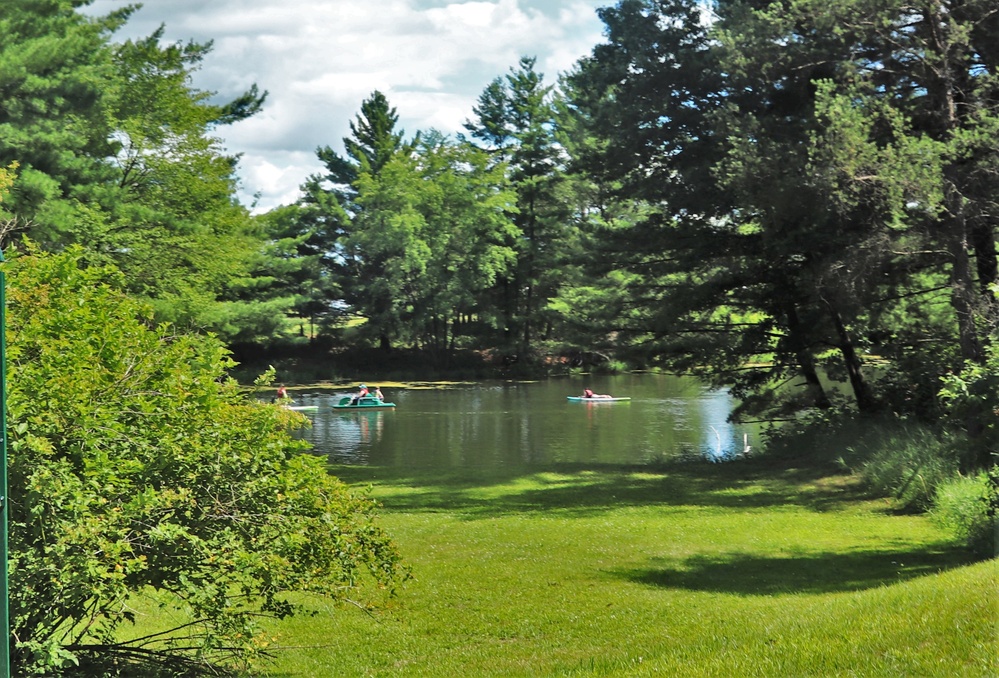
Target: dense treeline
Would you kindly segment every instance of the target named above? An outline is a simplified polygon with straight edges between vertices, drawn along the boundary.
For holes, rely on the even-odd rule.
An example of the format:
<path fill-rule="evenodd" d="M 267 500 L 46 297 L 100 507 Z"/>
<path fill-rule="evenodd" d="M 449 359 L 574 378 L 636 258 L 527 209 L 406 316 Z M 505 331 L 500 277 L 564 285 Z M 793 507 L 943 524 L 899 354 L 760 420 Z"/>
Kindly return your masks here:
<path fill-rule="evenodd" d="M 489 350 L 530 369 L 550 357 L 611 356 L 634 365 L 698 372 L 742 398 L 741 416 L 780 418 L 800 411 L 848 406 L 862 413 L 892 412 L 935 422 L 947 415 L 940 379 L 988 364 L 996 319 L 997 117 L 996 12 L 986 0 L 939 3 L 755 3 L 625 0 L 599 11 L 607 39 L 551 86 L 526 57 L 486 86 L 457 137 L 427 129 L 407 138 L 387 97 L 377 90 L 362 103 L 341 154 L 328 145 L 316 150 L 325 171 L 304 181 L 301 201 L 253 218 L 235 199 L 236 159 L 225 154 L 212 130 L 257 112 L 267 96 L 254 88 L 224 106 L 189 81 L 211 45 L 163 44 L 161 32 L 138 41 L 111 41 L 132 10 L 86 19 L 68 1 L 50 1 L 4 7 L 0 162 L 20 164 L 4 214 L 8 244 L 24 235 L 48 250 L 81 243 L 89 261 L 119 266 L 129 291 L 152 305 L 157 320 L 213 331 L 232 346 L 263 346 L 294 340 L 328 346 L 414 347 L 445 369 L 458 349 Z M 989 463 L 991 404 L 981 397 L 977 410 L 964 402 L 961 426 L 981 445 L 972 466 Z"/>
<path fill-rule="evenodd" d="M 602 165 L 622 184 L 616 195 L 645 202 L 651 212 L 622 235 L 628 270 L 642 273 L 629 286 L 629 302 L 646 310 L 629 327 L 628 335 L 647 342 L 672 365 L 705 371 L 746 398 L 746 408 L 767 411 L 777 405 L 771 387 L 788 379 L 802 380 L 794 407 L 827 407 L 835 397 L 824 375 L 847 382 L 856 410 L 869 413 L 886 408 L 898 413 L 938 418 L 940 377 L 983 362 L 995 324 L 996 249 L 997 88 L 994 40 L 999 23 L 990 2 L 892 3 L 874 8 L 861 3 L 717 4 L 710 22 L 696 2 L 624 2 L 601 13 L 608 27 L 608 43 L 597 47 L 569 79 L 579 92 L 578 112 L 594 135 L 607 139 L 606 152 L 590 155 L 587 167 Z M 976 438 L 991 411 L 967 414 L 967 431 Z M 876 383 L 867 355 L 881 358 Z M 978 461 L 988 461 L 989 444 Z"/>
<path fill-rule="evenodd" d="M 636 272 L 625 293 L 632 308 L 641 310 L 624 323 L 627 335 L 674 366 L 705 371 L 746 398 L 746 409 L 773 409 L 770 387 L 792 377 L 804 384 L 791 406 L 827 407 L 835 397 L 824 375 L 848 382 L 855 408 L 864 413 L 885 408 L 931 418 L 939 417 L 939 377 L 983 361 L 995 325 L 996 125 L 995 11 L 989 2 L 893 3 L 873 8 L 861 3 L 716 3 L 711 20 L 697 2 L 629 2 L 602 11 L 609 38 L 570 75 L 570 104 L 586 129 L 605 144 L 580 158 L 582 166 L 620 183 L 613 196 L 645 205 L 647 213 L 614 238 L 628 271 Z M 878 355 L 880 379 L 873 384 L 870 355 Z M 974 434 L 982 422 L 966 422 Z"/>
<path fill-rule="evenodd" d="M 742 397 L 741 415 L 780 418 L 802 410 L 847 407 L 863 413 L 889 412 L 936 422 L 947 415 L 940 379 L 989 362 L 996 319 L 997 130 L 996 11 L 984 0 L 955 3 L 717 3 L 624 1 L 600 11 L 607 38 L 552 88 L 526 58 L 484 89 L 462 136 L 451 142 L 434 133 L 408 141 L 396 128 L 397 114 L 380 91 L 365 102 L 344 143 L 349 157 L 318 149 L 329 173 L 309 179 L 297 215 L 282 212 L 292 233 L 312 238 L 333 283 L 323 289 L 367 321 L 361 334 L 386 349 L 398 344 L 441 350 L 489 346 L 528 362 L 552 353 L 611 352 L 633 363 L 700 373 Z M 964 403 L 962 425 L 979 446 L 969 465 L 987 465 L 995 442 L 986 436 L 992 405 Z M 485 159 L 484 166 L 465 159 L 446 168 L 465 180 L 429 186 L 442 144 Z M 448 205 L 470 199 L 487 213 L 473 217 L 481 231 L 466 238 L 469 221 Z M 440 284 L 465 268 L 480 275 L 462 284 L 463 298 L 445 295 Z"/>
<path fill-rule="evenodd" d="M 389 352 L 401 347 L 419 350 L 434 368 L 447 369 L 460 349 L 492 352 L 538 370 L 552 355 L 579 363 L 592 356 L 692 373 L 733 390 L 742 403 L 736 415 L 776 420 L 843 412 L 915 421 L 960 435 L 954 462 L 965 472 L 994 466 L 999 436 L 999 354 L 996 350 L 999 194 L 999 17 L 993 0 L 765 1 L 622 0 L 599 11 L 606 39 L 551 85 L 528 56 L 484 87 L 460 135 L 424 130 L 407 137 L 388 98 L 377 90 L 364 100 L 339 153 L 328 145 L 316 149 L 324 171 L 305 180 L 300 201 L 254 217 L 237 201 L 237 162 L 214 135 L 218 128 L 255 114 L 267 98 L 255 86 L 225 105 L 191 85 L 191 75 L 210 53 L 210 44 L 165 44 L 161 30 L 141 40 L 114 41 L 133 8 L 95 19 L 80 13 L 81 0 L 0 3 L 0 179 L 12 181 L 0 208 L 4 250 L 29 262 L 64 251 L 58 265 L 22 263 L 19 272 L 50 265 L 72 295 L 83 295 L 78 271 L 100 271 L 138 305 L 124 307 L 155 334 L 134 341 L 172 342 L 164 327 L 210 331 L 230 346 L 306 345 L 311 352 L 353 345 Z M 32 453 L 88 459 L 77 439 L 55 427 Z M 187 380 L 214 382 L 224 350 L 194 342 L 190 351 L 211 353 Z M 55 633 L 33 633 L 23 650 L 65 659 Z M 20 445 L 45 422 L 12 411 Z M 231 393 L 203 385 L 200 397 L 229 412 Z M 39 350 L 20 354 L 26 376 L 34 359 L 58 360 Z M 30 618 L 30 628 L 64 629 L 55 620 Z M 38 313 L 66 312 L 39 298 Z"/>

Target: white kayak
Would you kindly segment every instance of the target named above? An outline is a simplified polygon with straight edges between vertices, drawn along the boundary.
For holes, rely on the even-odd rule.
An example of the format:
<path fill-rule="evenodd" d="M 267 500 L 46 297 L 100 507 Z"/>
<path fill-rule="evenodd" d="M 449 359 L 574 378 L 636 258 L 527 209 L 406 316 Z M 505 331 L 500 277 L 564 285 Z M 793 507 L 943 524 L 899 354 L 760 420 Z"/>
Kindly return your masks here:
<path fill-rule="evenodd" d="M 595 403 L 608 402 L 613 402 L 630 401 L 631 397 L 594 397 L 572 396 L 567 396 L 567 399 L 572 402 L 591 402 Z"/>

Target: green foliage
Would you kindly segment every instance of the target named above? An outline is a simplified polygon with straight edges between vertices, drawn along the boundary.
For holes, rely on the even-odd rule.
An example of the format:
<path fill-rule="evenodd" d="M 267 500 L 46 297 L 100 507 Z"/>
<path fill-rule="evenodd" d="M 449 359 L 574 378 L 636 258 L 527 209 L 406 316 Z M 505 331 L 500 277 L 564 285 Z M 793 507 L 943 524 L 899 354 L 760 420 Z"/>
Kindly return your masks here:
<path fill-rule="evenodd" d="M 233 309 L 233 305 L 252 306 L 253 301 L 242 295 L 264 240 L 251 226 L 248 211 L 237 202 L 236 158 L 227 154 L 212 130 L 255 113 L 267 96 L 252 88 L 229 104 L 210 104 L 213 93 L 196 90 L 190 77 L 210 51 L 210 44 L 167 44 L 162 27 L 146 38 L 115 44 L 110 39 L 137 8 L 131 5 L 96 19 L 79 12 L 80 1 L 44 0 L 0 3 L 0 29 L 5 38 L 0 50 L 0 163 L 19 162 L 22 167 L 0 218 L 8 223 L 3 231 L 22 231 L 44 249 L 56 251 L 74 243 L 84 246 L 92 263 L 112 263 L 122 270 L 127 290 L 152 302 L 158 320 L 213 330 L 227 338 L 265 333 L 271 328 L 259 324 L 263 309 Z M 265 309 L 280 316 L 289 304 L 275 305 Z"/>
<path fill-rule="evenodd" d="M 831 79 L 816 80 L 815 117 L 821 126 L 811 133 L 810 170 L 820 177 L 836 210 L 855 219 L 867 219 L 889 229 L 910 228 L 912 207 L 916 204 L 921 213 L 932 216 L 940 212 L 944 201 L 943 192 L 945 149 L 943 144 L 913 132 L 911 123 L 898 111 L 866 89 L 870 83 L 837 86 Z"/>
<path fill-rule="evenodd" d="M 301 246 L 301 254 L 316 257 L 316 263 L 325 270 L 326 276 L 311 296 L 318 303 L 309 305 L 315 311 L 326 309 L 325 315 L 336 316 L 339 311 L 329 312 L 336 301 L 341 308 L 345 304 L 374 321 L 372 325 L 382 346 L 388 349 L 398 328 L 394 323 L 392 290 L 379 289 L 378 282 L 385 262 L 372 252 L 358 251 L 352 245 L 356 224 L 366 208 L 358 202 L 358 182 L 362 175 L 375 178 L 396 155 L 410 156 L 415 142 L 403 142 L 404 132 L 396 129 L 398 115 L 385 96 L 377 90 L 361 103 L 361 111 L 350 125 L 352 135 L 342 139 L 348 157 L 341 156 L 328 146 L 316 150 L 327 171 L 323 174 L 310 176 L 302 187 L 303 197 L 294 214 L 282 215 L 286 224 L 285 237 L 305 236 Z"/>
<path fill-rule="evenodd" d="M 483 294 L 511 269 L 515 258 L 514 243 L 519 232 L 509 218 L 514 209 L 514 197 L 505 179 L 503 167 L 491 167 L 486 153 L 467 145 L 432 134 L 419 147 L 419 155 L 396 155 L 376 173 L 362 171 L 355 185 L 358 191 L 357 202 L 361 208 L 344 243 L 360 259 L 352 287 L 359 293 L 359 308 L 368 318 L 361 331 L 395 335 L 431 349 L 437 357 L 450 353 L 461 319 L 474 316 L 484 318 L 490 313 Z M 372 276 L 364 262 L 381 261 L 381 270 Z"/>
<path fill-rule="evenodd" d="M 232 364 L 221 342 L 211 337 L 175 333 L 168 325 L 151 326 L 149 310 L 119 291 L 124 276 L 110 267 L 85 267 L 78 247 L 64 254 L 19 256 L 8 262 L 8 314 L 11 615 L 19 671 L 49 673 L 82 659 L 99 663 L 114 657 L 160 662 L 245 664 L 264 650 L 257 623 L 261 617 L 290 615 L 297 610 L 287 594 L 304 591 L 337 600 L 357 597 L 364 581 L 391 588 L 402 576 L 397 555 L 385 533 L 373 522 L 373 502 L 328 475 L 322 459 L 304 453 L 288 431 L 305 423 L 293 412 L 248 400 L 224 372 Z M 185 621 L 130 642 L 126 626 L 135 619 L 128 600 L 152 591 Z"/>
<path fill-rule="evenodd" d="M 15 179 L 18 165 L 15 161 L 5 168 L 0 166 L 0 202 L 3 202 L 4 198 L 8 195 L 10 187 L 13 183 Z"/>
<path fill-rule="evenodd" d="M 860 466 L 860 474 L 869 488 L 880 495 L 892 497 L 900 508 L 921 510 L 929 508 L 938 487 L 958 473 L 959 463 L 956 441 L 920 425 L 901 423 L 893 427 L 885 427 L 863 441 L 866 459 Z"/>
<path fill-rule="evenodd" d="M 940 483 L 937 487 L 933 497 L 930 515 L 937 523 L 950 530 L 959 538 L 965 541 L 974 552 L 984 556 L 999 556 L 999 546 L 996 542 L 997 520 L 994 508 L 999 487 L 989 473 L 981 471 L 969 476 L 957 475 Z"/>
<path fill-rule="evenodd" d="M 890 499 L 897 508 L 904 510 L 922 510 L 930 507 L 938 487 L 952 478 L 958 471 L 962 441 L 951 432 L 944 431 L 927 424 L 885 417 L 860 417 L 844 408 L 834 408 L 827 410 L 815 411 L 792 422 L 773 427 L 766 434 L 768 453 L 780 458 L 808 459 L 812 463 L 824 462 L 860 478 L 867 490 L 876 496 Z"/>
<path fill-rule="evenodd" d="M 98 201 L 103 213 L 90 229 L 78 227 L 75 239 L 124 271 L 128 290 L 150 301 L 158 320 L 183 326 L 208 329 L 229 340 L 266 335 L 274 328 L 264 318 L 282 318 L 291 301 L 280 303 L 271 295 L 250 298 L 241 292 L 256 283 L 254 268 L 265 247 L 264 234 L 255 229 L 246 210 L 233 199 L 237 189 L 236 158 L 229 156 L 212 132 L 217 125 L 256 111 L 267 94 L 257 95 L 255 87 L 231 105 L 216 106 L 207 102 L 211 94 L 191 87 L 191 76 L 210 51 L 210 44 L 166 44 L 162 26 L 150 36 L 113 46 L 114 76 L 105 89 L 103 102 L 114 125 L 115 152 L 109 162 L 116 178 L 114 187 L 84 187 L 88 201 Z"/>
<path fill-rule="evenodd" d="M 543 82 L 543 75 L 535 69 L 536 58 L 522 57 L 504 78 L 497 78 L 486 87 L 473 110 L 476 119 L 465 123 L 465 127 L 493 156 L 495 162 L 504 164 L 516 197 L 516 211 L 512 218 L 520 233 L 515 242 L 516 264 L 496 282 L 495 303 L 504 331 L 506 346 L 525 358 L 531 354 L 537 341 L 547 338 L 558 319 L 547 304 L 571 274 L 571 269 L 566 269 L 567 253 L 572 251 L 578 239 L 577 229 L 572 217 L 573 199 L 564 182 L 565 168 L 568 159 L 556 136 L 557 94 Z"/>
<path fill-rule="evenodd" d="M 304 216 L 305 211 L 300 205 L 287 205 L 255 217 L 254 221 L 267 241 L 264 249 L 255 259 L 251 270 L 252 276 L 243 280 L 238 296 L 265 302 L 270 298 L 283 306 L 267 318 L 270 324 L 244 325 L 240 334 L 233 336 L 235 342 L 251 341 L 258 344 L 267 345 L 277 342 L 286 335 L 290 322 L 285 321 L 286 314 L 299 319 L 299 324 L 306 323 L 310 326 L 310 339 L 326 331 L 341 318 L 342 309 L 337 309 L 330 301 L 341 296 L 337 282 L 326 263 L 327 254 L 318 243 L 320 239 Z"/>
<path fill-rule="evenodd" d="M 596 139 L 570 146 L 585 172 L 600 179 L 619 198 L 647 208 L 629 227 L 608 234 L 603 256 L 637 276 L 626 287 L 624 312 L 603 323 L 608 333 L 674 370 L 695 371 L 739 396 L 746 414 L 774 418 L 835 405 L 838 382 L 848 384 L 856 410 L 872 415 L 886 410 L 935 421 L 941 414 L 934 381 L 962 359 L 980 365 L 987 331 L 996 326 L 995 292 L 988 290 L 999 274 L 995 245 L 995 144 L 986 141 L 999 124 L 999 94 L 990 44 L 997 35 L 988 1 L 946 2 L 913 10 L 908 5 L 804 0 L 780 3 L 715 2 L 711 21 L 704 21 L 704 5 L 688 0 L 627 0 L 599 11 L 608 38 L 568 76 L 571 118 Z M 983 409 L 964 422 L 972 437 L 992 410 Z M 782 399 L 788 382 L 802 385 L 801 398 Z M 887 360 L 889 378 L 877 383 Z"/>
<path fill-rule="evenodd" d="M 993 343 L 986 351 L 986 358 L 983 363 L 965 362 L 960 371 L 946 375 L 942 380 L 940 395 L 953 421 L 976 427 L 971 443 L 982 468 L 999 465 L 999 384 L 999 348 Z"/>
<path fill-rule="evenodd" d="M 59 242 L 75 227 L 76 197 L 73 193 L 82 184 L 103 184 L 111 178 L 104 159 L 113 154 L 110 123 L 101 104 L 102 89 L 112 78 L 113 70 L 106 44 L 109 33 L 121 26 L 132 9 L 119 10 L 105 19 L 88 21 L 74 11 L 73 4 L 62 0 L 41 0 L 34 2 L 0 2 L 0 33 L 5 37 L 0 48 L 0 164 L 18 161 L 22 167 L 3 216 L 16 215 L 23 226 L 28 222 L 35 238 L 44 243 Z"/>

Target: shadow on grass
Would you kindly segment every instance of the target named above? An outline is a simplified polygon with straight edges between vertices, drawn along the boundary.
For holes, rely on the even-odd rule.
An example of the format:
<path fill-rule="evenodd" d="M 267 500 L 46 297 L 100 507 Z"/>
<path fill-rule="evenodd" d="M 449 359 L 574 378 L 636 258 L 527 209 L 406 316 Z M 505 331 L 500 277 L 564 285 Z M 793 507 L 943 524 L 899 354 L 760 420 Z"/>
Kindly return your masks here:
<path fill-rule="evenodd" d="M 377 497 L 386 509 L 411 512 L 428 511 L 448 511 L 466 515 L 469 519 L 529 512 L 559 512 L 584 515 L 631 506 L 689 506 L 750 509 L 792 505 L 801 505 L 815 511 L 836 511 L 847 503 L 865 499 L 860 486 L 843 476 L 831 475 L 829 469 L 777 468 L 746 462 L 724 464 L 680 463 L 667 466 L 565 465 L 543 468 L 452 471 L 448 474 L 370 466 L 336 466 L 332 472 L 349 484 L 357 486 L 371 485 L 377 488 Z"/>
<path fill-rule="evenodd" d="M 583 517 L 626 507 L 645 507 L 750 510 L 797 506 L 816 512 L 845 511 L 872 500 L 853 477 L 836 472 L 831 466 L 788 466 L 768 461 L 751 460 L 723 464 L 685 463 L 656 466 L 555 466 L 547 468 L 452 471 L 449 475 L 392 468 L 360 467 L 336 467 L 334 473 L 353 485 L 374 484 L 376 496 L 386 510 L 404 512 L 449 512 L 460 519 L 473 520 L 517 514 L 537 514 Z M 888 548 L 836 552 L 760 554 L 753 553 L 701 554 L 681 560 L 653 559 L 647 567 L 611 570 L 612 575 L 650 586 L 756 596 L 848 592 L 901 582 L 974 562 L 974 556 L 961 546 L 939 543 L 915 545 L 903 543 Z M 867 510 L 889 511 L 888 505 L 868 504 Z"/>
<path fill-rule="evenodd" d="M 901 582 L 967 564 L 970 560 L 967 552 L 955 548 L 944 550 L 874 550 L 782 556 L 763 556 L 755 554 L 736 553 L 717 555 L 698 555 L 676 562 L 657 564 L 654 560 L 650 567 L 612 571 L 613 575 L 638 583 L 657 587 L 736 594 L 763 596 L 786 594 L 820 594 L 855 591 Z"/>

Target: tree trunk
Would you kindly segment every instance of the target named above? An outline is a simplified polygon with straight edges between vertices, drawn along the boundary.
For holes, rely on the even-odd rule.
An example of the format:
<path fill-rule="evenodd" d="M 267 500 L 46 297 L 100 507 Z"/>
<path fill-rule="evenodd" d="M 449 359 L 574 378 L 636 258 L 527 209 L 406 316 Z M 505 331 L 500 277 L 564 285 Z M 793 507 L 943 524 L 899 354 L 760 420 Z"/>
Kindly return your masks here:
<path fill-rule="evenodd" d="M 524 310 L 522 318 L 523 330 L 521 341 L 520 353 L 525 356 L 529 356 L 532 337 L 531 327 L 533 310 L 532 311 L 533 301 L 533 286 L 528 284 L 525 294 L 524 303 Z"/>
<path fill-rule="evenodd" d="M 974 252 L 979 291 L 989 307 L 990 320 L 996 322 L 996 298 L 992 288 L 999 280 L 999 261 L 998 263 L 994 230 L 989 222 L 984 219 L 978 219 L 972 226 L 970 233 L 970 241 Z"/>
<path fill-rule="evenodd" d="M 956 316 L 961 354 L 964 359 L 980 364 L 984 356 L 975 320 L 975 285 L 971 271 L 971 264 L 968 246 L 968 240 L 964 220 L 960 215 L 960 206 L 957 205 L 951 216 L 943 224 L 945 231 L 946 245 L 951 261 L 950 279 L 951 289 L 951 304 Z"/>
<path fill-rule="evenodd" d="M 986 359 L 975 321 L 975 285 L 971 272 L 971 266 L 964 220 L 961 215 L 959 203 L 943 225 L 946 230 L 947 248 L 951 261 L 951 304 L 956 317 L 961 355 L 965 361 L 981 364 Z M 987 415 L 985 411 L 968 413 L 964 422 L 968 436 L 972 439 L 979 438 L 985 428 L 984 419 Z"/>
<path fill-rule="evenodd" d="M 829 408 L 831 404 L 819 378 L 812 353 L 807 346 L 796 307 L 792 302 L 785 306 L 785 313 L 791 345 L 795 353 L 798 366 L 805 381 L 810 400 L 815 407 L 824 409 Z"/>
<path fill-rule="evenodd" d="M 836 330 L 839 341 L 839 347 L 859 411 L 866 414 L 875 412 L 878 408 L 878 404 L 871 392 L 862 372 L 862 364 L 851 337 L 840 314 L 832 305 L 827 303 L 828 308 Z"/>

